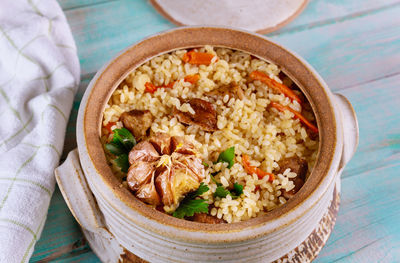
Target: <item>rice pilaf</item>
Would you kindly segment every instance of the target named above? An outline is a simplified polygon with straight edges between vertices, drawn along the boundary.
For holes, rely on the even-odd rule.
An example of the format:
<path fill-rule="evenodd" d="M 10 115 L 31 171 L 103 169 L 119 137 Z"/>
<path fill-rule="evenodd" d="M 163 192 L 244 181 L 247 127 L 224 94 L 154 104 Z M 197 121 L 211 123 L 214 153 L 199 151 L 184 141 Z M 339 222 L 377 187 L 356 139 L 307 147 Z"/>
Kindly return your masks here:
<path fill-rule="evenodd" d="M 198 65 L 186 63 L 182 60 L 187 50 L 179 50 L 153 58 L 134 70 L 120 85 L 114 92 L 104 110 L 102 135 L 101 139 L 103 144 L 111 141 L 113 136 L 110 131 L 123 127 L 120 114 L 134 110 L 148 110 L 154 118 L 150 128 L 150 136 L 159 132 L 166 133 L 171 136 L 182 136 L 194 145 L 198 152 L 198 157 L 203 161 L 205 172 L 204 184 L 208 184 L 209 190 L 201 195 L 210 204 L 209 214 L 230 223 L 242 221 L 258 216 L 286 203 L 288 199 L 281 195 L 283 191 L 291 191 L 295 187 L 293 178 L 298 175 L 289 168 L 277 174 L 280 169 L 279 162 L 283 159 L 298 156 L 308 163 L 307 177 L 309 175 L 316 160 L 319 141 L 317 136 L 311 136 L 307 128 L 293 112 L 286 110 L 282 112 L 270 106 L 273 101 L 300 113 L 311 122 L 316 122 L 309 103 L 305 101 L 301 104 L 278 92 L 259 80 L 249 80 L 250 73 L 254 71 L 262 72 L 277 83 L 282 83 L 280 77 L 280 69 L 275 65 L 254 57 L 246 53 L 225 48 L 217 48 L 206 46 L 194 50 L 214 55 L 209 65 Z M 217 131 L 206 131 L 195 125 L 182 124 L 177 117 L 171 114 L 174 108 L 194 115 L 195 111 L 187 99 L 198 98 L 213 104 L 217 113 Z M 231 85 L 233 82 L 244 92 L 244 98 L 240 99 L 227 95 L 215 100 L 205 94 L 225 85 Z M 237 199 L 228 194 L 225 198 L 215 197 L 214 193 L 219 184 L 228 189 L 233 187 L 234 182 L 243 186 L 243 192 Z M 250 156 L 250 165 L 275 176 L 272 182 L 267 175 L 261 178 L 254 173 L 250 175 L 243 164 L 243 155 Z M 215 163 L 220 153 L 233 146 L 235 150 L 235 157 L 233 166 L 229 168 L 226 162 Z M 123 181 L 122 186 L 126 186 L 125 175 L 112 159 L 116 157 L 106 151 L 106 155 L 115 174 Z M 158 88 L 152 93 L 146 91 L 146 83 L 152 83 L 156 86 L 170 86 L 166 88 Z M 199 79 L 194 83 L 184 81 L 186 76 L 199 74 Z M 301 91 L 294 91 L 297 95 L 301 96 Z"/>

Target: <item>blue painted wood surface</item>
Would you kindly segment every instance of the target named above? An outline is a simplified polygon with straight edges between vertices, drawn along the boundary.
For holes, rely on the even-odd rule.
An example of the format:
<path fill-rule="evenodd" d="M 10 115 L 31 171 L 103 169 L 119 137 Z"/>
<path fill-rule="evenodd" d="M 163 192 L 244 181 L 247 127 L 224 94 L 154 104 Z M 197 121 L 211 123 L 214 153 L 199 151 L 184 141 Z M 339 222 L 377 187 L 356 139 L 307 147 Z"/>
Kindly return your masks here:
<path fill-rule="evenodd" d="M 351 101 L 357 114 L 360 128 L 360 143 L 356 154 L 346 168 L 342 176 L 342 201 L 336 225 L 330 238 L 315 262 L 400 262 L 400 45 L 400 1 L 392 0 L 379 1 L 371 0 L 339 0 L 335 1 L 323 0 L 312 0 L 303 13 L 294 21 L 280 30 L 268 36 L 304 57 L 321 75 L 333 91 L 342 93 Z M 146 0 L 59 0 L 70 24 L 77 45 L 82 71 L 80 88 L 75 100 L 68 127 L 64 153 L 76 146 L 75 137 L 75 122 L 80 100 L 87 85 L 98 68 L 124 48 L 137 41 L 156 32 L 175 27 L 154 11 Z M 58 189 L 52 199 L 46 224 L 31 260 L 32 262 L 54 260 L 58 262 L 98 262 L 97 258 L 85 242 L 77 224 L 65 204 Z"/>

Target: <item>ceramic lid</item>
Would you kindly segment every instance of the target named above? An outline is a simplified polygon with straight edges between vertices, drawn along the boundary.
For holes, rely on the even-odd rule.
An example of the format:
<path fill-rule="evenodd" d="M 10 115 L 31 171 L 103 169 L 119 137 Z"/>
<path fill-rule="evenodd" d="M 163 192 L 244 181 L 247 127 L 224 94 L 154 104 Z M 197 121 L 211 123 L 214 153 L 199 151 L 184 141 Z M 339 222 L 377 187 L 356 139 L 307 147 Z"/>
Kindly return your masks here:
<path fill-rule="evenodd" d="M 268 33 L 276 30 L 282 27 L 291 21 L 303 11 L 309 0 L 254 0 L 250 1 L 244 0 L 237 0 L 233 1 L 227 0 L 221 0 L 217 1 L 211 0 L 150 0 L 155 9 L 166 18 L 175 24 L 180 25 L 216 25 L 236 27 L 260 33 Z"/>

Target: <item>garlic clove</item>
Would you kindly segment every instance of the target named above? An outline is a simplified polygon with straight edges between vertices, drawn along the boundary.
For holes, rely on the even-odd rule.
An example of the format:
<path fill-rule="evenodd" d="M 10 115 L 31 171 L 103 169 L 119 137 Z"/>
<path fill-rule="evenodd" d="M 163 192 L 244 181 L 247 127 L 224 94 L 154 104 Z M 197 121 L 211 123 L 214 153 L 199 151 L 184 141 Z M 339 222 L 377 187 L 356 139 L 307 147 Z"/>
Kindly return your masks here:
<path fill-rule="evenodd" d="M 158 152 L 161 155 L 170 155 L 171 153 L 171 138 L 168 134 L 159 132 L 150 138 L 150 142 Z"/>
<path fill-rule="evenodd" d="M 136 197 L 146 203 L 151 204 L 149 205 L 154 205 L 156 206 L 161 204 L 161 201 L 159 195 L 156 190 L 154 183 L 154 175 L 152 179 L 149 183 L 148 183 L 141 186 L 136 193 Z"/>
<path fill-rule="evenodd" d="M 158 153 L 152 144 L 146 141 L 142 141 L 132 148 L 132 149 L 129 154 L 129 162 L 132 166 L 135 162 L 142 161 L 151 162 L 156 160 L 160 157 Z"/>
<path fill-rule="evenodd" d="M 137 191 L 142 185 L 150 182 L 152 176 L 154 171 L 154 167 L 153 163 L 146 162 L 142 161 L 138 161 L 133 164 L 129 168 L 127 176 L 127 180 L 129 188 L 133 191 Z"/>
<path fill-rule="evenodd" d="M 173 152 L 182 153 L 180 154 L 195 155 L 196 153 L 195 146 L 191 143 L 185 140 L 184 137 L 178 136 L 173 136 L 171 139 L 171 151 Z"/>
<path fill-rule="evenodd" d="M 171 187 L 170 178 L 170 174 L 171 170 L 166 167 L 161 167 L 156 170 L 160 171 L 157 176 L 155 180 L 155 186 L 161 198 L 162 203 L 166 206 L 170 206 L 170 205 L 174 204 L 174 198 L 173 193 Z"/>

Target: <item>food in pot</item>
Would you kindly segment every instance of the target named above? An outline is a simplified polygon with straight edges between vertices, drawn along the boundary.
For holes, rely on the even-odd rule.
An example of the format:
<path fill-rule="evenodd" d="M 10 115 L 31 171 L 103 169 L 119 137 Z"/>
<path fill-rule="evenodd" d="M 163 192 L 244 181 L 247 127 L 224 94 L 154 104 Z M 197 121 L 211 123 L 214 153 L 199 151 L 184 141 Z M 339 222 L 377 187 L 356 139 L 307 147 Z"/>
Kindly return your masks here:
<path fill-rule="evenodd" d="M 102 132 L 102 140 L 107 158 L 114 173 L 121 181 L 121 186 L 127 188 L 139 199 L 158 210 L 176 217 L 201 223 L 214 224 L 240 222 L 263 214 L 285 204 L 290 198 L 296 198 L 296 194 L 306 182 L 315 162 L 319 143 L 318 128 L 310 105 L 298 87 L 280 71 L 277 66 L 240 51 L 206 46 L 189 50 L 179 50 L 153 58 L 130 73 L 114 92 L 104 110 Z"/>

